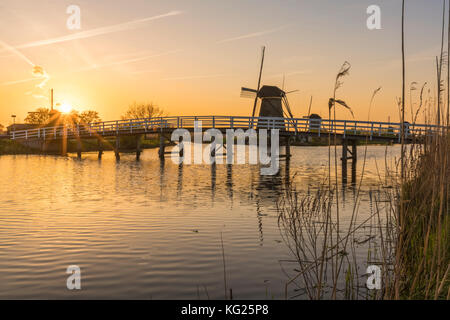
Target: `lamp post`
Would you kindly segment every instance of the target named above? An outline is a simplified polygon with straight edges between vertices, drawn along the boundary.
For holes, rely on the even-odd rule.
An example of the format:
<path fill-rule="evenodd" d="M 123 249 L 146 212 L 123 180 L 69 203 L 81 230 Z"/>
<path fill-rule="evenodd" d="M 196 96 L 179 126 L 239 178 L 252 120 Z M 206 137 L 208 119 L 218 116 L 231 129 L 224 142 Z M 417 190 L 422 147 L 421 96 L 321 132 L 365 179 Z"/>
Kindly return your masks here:
<path fill-rule="evenodd" d="M 13 119 L 13 126 L 15 132 L 15 123 L 16 115 L 11 115 L 11 116 Z"/>

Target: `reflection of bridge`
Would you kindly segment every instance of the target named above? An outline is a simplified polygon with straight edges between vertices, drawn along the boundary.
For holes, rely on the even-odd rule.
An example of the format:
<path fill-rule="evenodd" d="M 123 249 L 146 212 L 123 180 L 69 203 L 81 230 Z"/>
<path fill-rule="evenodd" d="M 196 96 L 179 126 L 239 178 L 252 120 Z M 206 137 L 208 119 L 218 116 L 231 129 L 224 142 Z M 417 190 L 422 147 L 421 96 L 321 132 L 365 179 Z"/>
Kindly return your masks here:
<path fill-rule="evenodd" d="M 224 132 L 228 129 L 264 129 L 271 130 L 280 129 L 280 137 L 286 141 L 286 149 L 287 157 L 290 156 L 290 146 L 291 138 L 323 137 L 336 136 L 343 145 L 342 160 L 346 168 L 347 158 L 356 161 L 356 146 L 359 141 L 373 141 L 399 143 L 403 134 L 405 142 L 409 143 L 413 141 L 422 142 L 426 138 L 438 133 L 442 128 L 434 125 L 415 124 L 403 123 L 377 122 L 346 120 L 335 120 L 299 118 L 246 117 L 232 116 L 184 116 L 180 117 L 165 117 L 111 121 L 71 126 L 46 127 L 10 132 L 8 139 L 23 141 L 40 141 L 44 146 L 47 141 L 66 140 L 70 139 L 78 141 L 77 148 L 79 157 L 81 154 L 81 139 L 99 139 L 99 157 L 101 157 L 102 149 L 102 139 L 110 137 L 116 137 L 115 153 L 118 160 L 120 147 L 119 136 L 135 136 L 139 137 L 144 134 L 155 133 L 160 134 L 160 157 L 164 157 L 165 140 L 163 134 L 170 134 L 176 129 L 182 128 L 192 131 L 194 127 L 195 121 L 201 121 L 203 130 L 214 128 Z M 140 149 L 139 139 L 137 139 L 136 154 L 139 159 Z M 348 146 L 352 146 L 352 151 L 348 150 Z"/>

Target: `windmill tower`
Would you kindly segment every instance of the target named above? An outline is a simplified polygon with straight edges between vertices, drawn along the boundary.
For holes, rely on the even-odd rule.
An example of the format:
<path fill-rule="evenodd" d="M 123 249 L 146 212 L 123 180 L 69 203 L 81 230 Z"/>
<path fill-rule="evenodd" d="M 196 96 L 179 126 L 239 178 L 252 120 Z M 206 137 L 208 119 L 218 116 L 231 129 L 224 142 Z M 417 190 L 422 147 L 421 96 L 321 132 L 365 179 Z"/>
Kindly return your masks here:
<path fill-rule="evenodd" d="M 275 86 L 264 85 L 260 88 L 264 60 L 265 47 L 262 48 L 262 58 L 257 89 L 241 87 L 241 97 L 248 98 L 254 98 L 254 104 L 252 113 L 252 117 L 255 117 L 256 110 L 258 105 L 258 101 L 260 101 L 259 117 L 270 117 L 285 118 L 292 119 L 293 115 L 287 98 L 287 94 L 298 91 L 298 90 L 287 92 Z"/>

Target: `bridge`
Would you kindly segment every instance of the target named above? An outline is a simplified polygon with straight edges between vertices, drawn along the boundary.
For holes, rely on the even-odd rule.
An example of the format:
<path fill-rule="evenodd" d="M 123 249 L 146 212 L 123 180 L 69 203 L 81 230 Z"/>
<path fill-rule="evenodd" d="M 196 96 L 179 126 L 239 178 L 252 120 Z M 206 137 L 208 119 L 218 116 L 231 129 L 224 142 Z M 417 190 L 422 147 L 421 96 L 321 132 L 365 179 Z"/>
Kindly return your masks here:
<path fill-rule="evenodd" d="M 201 121 L 203 130 L 214 128 L 225 132 L 229 129 L 237 130 L 260 129 L 272 130 L 279 129 L 280 139 L 284 140 L 286 148 L 286 157 L 290 158 L 290 147 L 291 141 L 297 138 L 314 137 L 322 137 L 337 136 L 342 146 L 342 160 L 343 168 L 346 172 L 347 160 L 352 159 L 352 164 L 356 163 L 357 154 L 356 147 L 358 142 L 365 141 L 400 143 L 403 135 L 405 143 L 410 143 L 414 141 L 420 143 L 426 139 L 442 131 L 446 127 L 424 124 L 418 124 L 383 122 L 302 118 L 251 117 L 239 116 L 172 116 L 141 119 L 118 120 L 68 126 L 43 127 L 25 130 L 13 131 L 3 138 L 19 141 L 40 141 L 44 147 L 45 142 L 61 140 L 66 141 L 70 139 L 77 140 L 77 153 L 81 158 L 81 139 L 97 139 L 99 147 L 99 159 L 103 153 L 102 142 L 105 138 L 116 137 L 116 143 L 114 149 L 116 158 L 120 160 L 120 136 L 134 136 L 139 137 L 144 134 L 157 133 L 160 137 L 159 156 L 164 159 L 165 141 L 164 135 L 168 135 L 177 129 L 194 130 L 196 121 Z M 139 139 L 137 139 L 136 156 L 138 160 L 141 153 Z"/>

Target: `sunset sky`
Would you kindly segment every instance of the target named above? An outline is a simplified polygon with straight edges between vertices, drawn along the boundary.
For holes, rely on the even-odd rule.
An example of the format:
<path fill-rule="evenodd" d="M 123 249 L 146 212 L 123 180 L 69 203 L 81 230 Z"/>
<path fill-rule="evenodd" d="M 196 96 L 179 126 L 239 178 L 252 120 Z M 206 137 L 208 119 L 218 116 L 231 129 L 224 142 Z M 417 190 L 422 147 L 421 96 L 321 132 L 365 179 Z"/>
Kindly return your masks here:
<path fill-rule="evenodd" d="M 271 0 L 169 0 L 163 1 L 141 0 L 2 0 L 0 4 L 0 124 L 11 124 L 11 115 L 16 113 L 18 122 L 22 122 L 28 112 L 38 107 L 48 107 L 50 87 L 55 89 L 55 102 L 70 104 L 80 111 L 90 109 L 98 111 L 103 120 L 118 120 L 131 102 L 154 102 L 170 115 L 251 115 L 252 100 L 240 98 L 240 86 L 256 87 L 262 45 L 267 46 L 262 84 L 281 86 L 285 74 L 285 90 L 299 90 L 288 97 L 295 117 L 302 117 L 307 113 L 310 96 L 314 97 L 312 112 L 327 116 L 327 102 L 333 91 L 335 75 L 344 61 L 350 61 L 352 68 L 337 96 L 351 106 L 357 119 L 367 120 L 371 94 L 378 87 L 382 87 L 371 114 L 371 120 L 398 121 L 397 97 L 401 96 L 401 0 L 395 0 L 296 0 L 277 1 Z M 440 52 L 440 27 L 442 16 L 442 0 L 408 0 L 406 14 L 407 83 L 418 82 L 420 87 L 426 80 L 433 96 L 436 90 L 435 57 Z M 382 11 L 382 30 L 367 30 L 367 6 L 378 4 Z M 66 8 L 73 3 L 81 8 L 81 30 L 68 30 Z M 337 116 L 342 119 L 351 119 L 349 111 L 341 110 Z"/>

